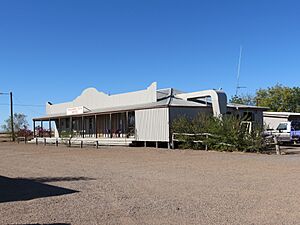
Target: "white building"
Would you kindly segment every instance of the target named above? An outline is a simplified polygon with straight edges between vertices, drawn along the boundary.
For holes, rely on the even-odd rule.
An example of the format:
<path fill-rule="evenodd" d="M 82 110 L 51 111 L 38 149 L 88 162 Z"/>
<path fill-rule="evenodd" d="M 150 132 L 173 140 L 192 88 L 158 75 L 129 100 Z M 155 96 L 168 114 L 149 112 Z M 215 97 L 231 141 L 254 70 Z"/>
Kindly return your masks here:
<path fill-rule="evenodd" d="M 260 107 L 232 104 L 227 104 L 227 95 L 222 91 L 210 90 L 187 93 L 171 88 L 157 90 L 157 83 L 152 83 L 147 89 L 139 91 L 113 95 L 108 95 L 93 88 L 89 88 L 83 91 L 82 94 L 70 102 L 56 104 L 46 103 L 46 116 L 33 119 L 35 134 L 37 134 L 35 127 L 40 124 L 43 128 L 43 122 L 47 121 L 50 127 L 55 127 L 55 134 L 56 138 L 68 136 L 79 138 L 98 140 L 104 144 L 122 144 L 127 145 L 133 142 L 154 142 L 167 145 L 171 140 L 170 128 L 173 120 L 177 117 L 182 116 L 194 117 L 199 113 L 210 113 L 217 116 L 232 114 L 261 125 L 263 124 L 263 112 L 265 108 Z"/>
<path fill-rule="evenodd" d="M 286 122 L 296 121 L 300 121 L 300 113 L 284 112 L 263 112 L 264 120 L 265 125 L 267 129 L 277 129 L 279 123 Z"/>

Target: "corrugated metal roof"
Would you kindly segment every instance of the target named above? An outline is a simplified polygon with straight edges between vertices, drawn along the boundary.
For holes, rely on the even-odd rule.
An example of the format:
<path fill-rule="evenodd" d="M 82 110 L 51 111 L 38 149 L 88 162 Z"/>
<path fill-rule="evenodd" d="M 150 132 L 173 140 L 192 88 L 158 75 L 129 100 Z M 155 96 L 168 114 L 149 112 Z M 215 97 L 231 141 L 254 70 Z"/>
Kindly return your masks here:
<path fill-rule="evenodd" d="M 207 102 L 203 101 L 201 102 L 189 101 L 178 98 L 173 95 L 175 95 L 183 92 L 172 88 L 163 89 L 157 90 L 157 102 L 151 103 L 142 104 L 127 106 L 112 107 L 108 108 L 96 109 L 90 111 L 83 114 L 74 115 L 74 117 L 79 116 L 85 116 L 99 114 L 111 113 L 116 112 L 136 110 L 145 109 L 165 107 L 211 107 L 211 102 L 207 101 Z M 252 106 L 237 104 L 229 103 L 226 107 L 237 108 L 266 110 L 269 108 L 263 107 Z M 41 117 L 33 118 L 33 120 L 45 120 L 52 119 L 60 117 L 70 117 L 65 112 L 60 114 L 54 114 L 48 115 Z"/>
<path fill-rule="evenodd" d="M 256 106 L 246 105 L 233 103 L 229 103 L 228 102 L 227 107 L 236 108 L 255 109 L 266 110 L 270 109 L 268 107 L 264 107 Z"/>
<path fill-rule="evenodd" d="M 263 112 L 263 115 L 267 117 L 273 117 L 288 118 L 290 116 L 299 116 L 300 118 L 300 113 L 288 112 Z"/>
<path fill-rule="evenodd" d="M 171 98 L 171 100 L 170 104 L 168 104 L 170 97 L 164 99 L 154 103 L 141 104 L 137 105 L 127 106 L 116 107 L 99 109 L 92 110 L 83 114 L 74 115 L 74 117 L 83 115 L 85 116 L 97 114 L 102 114 L 115 112 L 122 111 L 136 110 L 143 109 L 156 108 L 172 106 L 177 107 L 203 107 L 207 105 L 189 101 L 187 101 L 180 99 Z M 53 118 L 63 117 L 67 117 L 66 113 L 61 113 L 63 114 L 56 114 L 35 118 L 32 119 L 34 120 L 45 120 Z"/>

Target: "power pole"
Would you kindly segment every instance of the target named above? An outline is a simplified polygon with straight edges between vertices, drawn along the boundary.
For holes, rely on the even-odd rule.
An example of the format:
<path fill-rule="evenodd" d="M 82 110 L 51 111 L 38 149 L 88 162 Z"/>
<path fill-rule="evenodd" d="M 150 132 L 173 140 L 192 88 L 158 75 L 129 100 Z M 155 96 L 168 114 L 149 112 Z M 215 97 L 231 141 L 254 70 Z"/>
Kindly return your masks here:
<path fill-rule="evenodd" d="M 0 95 L 9 95 L 10 97 L 10 113 L 11 131 L 12 141 L 15 141 L 14 123 L 13 112 L 13 96 L 12 92 L 6 93 L 4 93 L 0 92 Z"/>
<path fill-rule="evenodd" d="M 14 126 L 13 109 L 13 97 L 12 92 L 8 93 L 10 94 L 10 107 L 11 121 L 11 125 L 12 139 L 13 143 L 15 141 L 15 137 Z"/>

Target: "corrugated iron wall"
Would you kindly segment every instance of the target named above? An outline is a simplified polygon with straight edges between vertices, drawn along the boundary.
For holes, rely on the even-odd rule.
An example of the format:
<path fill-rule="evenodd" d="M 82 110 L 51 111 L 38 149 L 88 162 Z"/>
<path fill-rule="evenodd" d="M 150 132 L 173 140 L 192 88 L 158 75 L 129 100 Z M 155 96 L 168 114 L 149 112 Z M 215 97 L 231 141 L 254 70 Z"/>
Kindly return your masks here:
<path fill-rule="evenodd" d="M 151 109 L 139 110 L 135 111 L 136 129 L 136 140 L 139 141 L 158 141 L 169 142 L 169 109 L 167 108 L 157 108 L 155 109 Z"/>
<path fill-rule="evenodd" d="M 177 118 L 184 117 L 188 117 L 186 118 L 192 119 L 196 117 L 199 113 L 208 114 L 208 115 L 213 113 L 212 108 L 213 107 L 199 107 L 195 108 L 179 107 L 170 107 L 170 122 L 172 123 L 173 120 Z"/>

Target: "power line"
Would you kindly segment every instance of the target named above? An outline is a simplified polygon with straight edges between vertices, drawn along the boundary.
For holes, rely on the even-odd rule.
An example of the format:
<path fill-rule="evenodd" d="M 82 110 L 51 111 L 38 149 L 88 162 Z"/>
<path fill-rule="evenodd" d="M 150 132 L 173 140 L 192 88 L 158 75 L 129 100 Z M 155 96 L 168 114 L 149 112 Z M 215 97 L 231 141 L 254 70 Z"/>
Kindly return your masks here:
<path fill-rule="evenodd" d="M 13 104 L 13 106 L 17 106 L 30 107 L 46 107 L 43 105 L 38 105 L 24 104 Z M 11 104 L 6 103 L 0 103 L 0 105 L 4 105 L 7 106 Z"/>
<path fill-rule="evenodd" d="M 15 95 L 14 94 L 14 99 L 18 102 L 21 107 L 30 107 L 31 112 L 35 113 L 37 115 L 43 115 L 42 113 L 38 112 L 35 110 L 33 109 L 37 107 L 43 107 L 43 108 L 46 106 L 42 105 L 26 104 L 20 101 L 18 97 Z"/>
<path fill-rule="evenodd" d="M 13 99 L 17 102 L 19 103 L 13 103 L 13 106 L 17 106 L 30 107 L 45 107 L 45 105 L 33 104 L 27 104 L 22 102 L 17 98 L 15 94 L 13 95 Z M 0 105 L 2 105 L 7 106 L 11 104 L 6 103 L 0 103 Z M 5 93 L 0 93 L 3 94 L 7 94 Z"/>

